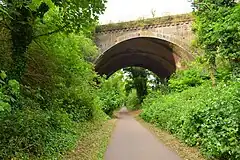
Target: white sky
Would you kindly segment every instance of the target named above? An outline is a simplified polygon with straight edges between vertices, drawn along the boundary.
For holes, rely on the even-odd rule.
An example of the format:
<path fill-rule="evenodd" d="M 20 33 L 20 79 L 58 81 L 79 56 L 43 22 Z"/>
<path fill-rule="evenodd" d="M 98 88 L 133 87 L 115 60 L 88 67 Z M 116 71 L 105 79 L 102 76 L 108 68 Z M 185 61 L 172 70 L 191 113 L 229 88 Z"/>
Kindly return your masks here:
<path fill-rule="evenodd" d="M 187 1 L 189 0 L 108 0 L 108 2 L 106 5 L 107 8 L 104 14 L 100 16 L 100 24 L 104 24 L 112 22 L 116 22 L 134 20 L 138 19 L 142 17 L 147 18 L 152 17 L 151 10 L 155 10 L 156 12 L 156 17 L 160 16 L 178 14 L 192 12 L 191 3 Z"/>

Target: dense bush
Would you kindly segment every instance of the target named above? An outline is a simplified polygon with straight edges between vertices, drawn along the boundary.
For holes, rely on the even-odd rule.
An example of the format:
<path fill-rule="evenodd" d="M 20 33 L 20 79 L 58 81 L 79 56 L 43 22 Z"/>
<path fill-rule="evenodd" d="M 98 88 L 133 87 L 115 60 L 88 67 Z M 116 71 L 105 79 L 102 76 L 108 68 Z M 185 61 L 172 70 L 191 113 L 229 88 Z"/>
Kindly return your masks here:
<path fill-rule="evenodd" d="M 195 62 L 189 65 L 189 69 L 185 70 L 180 70 L 172 76 L 169 81 L 169 89 L 172 91 L 176 92 L 180 92 L 185 90 L 191 87 L 194 87 L 199 86 L 204 83 L 205 80 L 209 78 L 207 70 L 205 70 L 201 64 Z"/>
<path fill-rule="evenodd" d="M 95 84 L 94 79 L 97 75 L 93 70 L 93 66 L 89 62 L 85 61 L 86 55 L 90 56 L 96 54 L 97 50 L 91 41 L 87 38 L 82 35 L 70 34 L 57 34 L 52 36 L 36 40 L 36 43 L 34 43 L 30 46 L 28 54 L 32 59 L 28 64 L 28 69 L 25 75 L 24 79 L 32 88 L 41 86 L 43 97 L 46 103 L 50 103 L 48 107 L 59 108 L 63 109 L 69 114 L 74 121 L 79 121 L 90 120 L 93 116 L 93 112 L 97 105 L 95 102 L 94 97 L 96 97 L 96 93 L 97 89 Z M 41 107 L 45 107 L 44 105 Z"/>
<path fill-rule="evenodd" d="M 240 28 L 238 27 L 240 23 L 240 5 L 238 1 L 232 0 L 216 0 L 212 1 L 208 0 L 192 0 L 195 10 L 193 13 L 195 21 L 192 28 L 196 36 L 195 39 L 198 48 L 200 48 L 203 52 L 204 61 L 208 64 L 209 71 L 211 72 L 211 79 L 215 85 L 215 80 L 214 74 L 218 68 L 216 58 L 220 57 L 226 61 L 228 61 L 233 71 L 232 73 L 238 75 L 240 74 L 239 69 L 239 60 L 240 56 L 239 52 L 240 48 L 239 46 L 240 38 Z"/>
<path fill-rule="evenodd" d="M 41 157 L 49 158 L 52 157 L 56 157 L 68 149 L 72 148 L 75 144 L 77 135 L 74 129 L 74 123 L 70 119 L 68 114 L 60 111 L 54 111 L 28 108 L 28 106 L 24 106 L 24 109 L 18 109 L 8 113 L 0 114 L 0 124 L 1 132 L 0 137 L 1 141 L 0 146 L 0 159 L 9 159 L 14 158 L 21 159 L 25 159 Z"/>
<path fill-rule="evenodd" d="M 155 92 L 148 96 L 144 102 L 143 107 L 144 108 L 141 117 L 145 120 L 155 124 L 159 127 L 165 129 L 179 137 L 188 144 L 192 146 L 199 146 L 204 154 L 209 158 L 236 160 L 240 158 L 240 131 L 240 85 L 239 81 L 226 83 L 220 83 L 217 87 L 213 88 L 207 84 L 197 87 L 191 88 L 180 93 L 174 93 L 167 95 L 162 95 Z"/>
<path fill-rule="evenodd" d="M 9 80 L 5 73 L 1 71 L 0 86 L 0 137 L 1 141 L 0 146 L 0 159 L 10 159 L 14 158 L 19 159 L 53 159 L 59 156 L 75 146 L 77 139 L 85 132 L 86 128 L 81 127 L 82 124 L 89 123 L 94 120 L 101 121 L 105 119 L 106 115 L 102 112 L 100 104 L 102 103 L 98 97 L 98 90 L 96 82 L 94 81 L 97 76 L 93 69 L 92 64 L 86 61 L 96 54 L 97 50 L 92 41 L 83 35 L 69 34 L 59 34 L 61 33 L 47 37 L 43 37 L 35 40 L 30 46 L 27 53 L 28 60 L 27 64 L 27 68 L 21 84 L 14 80 Z"/>
<path fill-rule="evenodd" d="M 123 76 L 122 73 L 118 72 L 117 72 L 109 78 L 107 79 L 103 79 L 101 84 L 100 89 L 98 94 L 102 103 L 101 103 L 103 111 L 107 114 L 107 115 L 112 116 L 113 111 L 123 106 L 125 102 L 125 93 L 124 84 L 122 80 Z"/>
<path fill-rule="evenodd" d="M 135 89 L 132 89 L 126 98 L 126 105 L 128 109 L 132 110 L 136 110 L 140 108 L 140 102 L 137 96 L 137 93 Z"/>
<path fill-rule="evenodd" d="M 105 8 L 104 1 L 85 2 L 71 1 L 66 2 L 53 0 L 39 0 L 35 1 L 23 0 L 4 1 L 0 1 L 0 100 L 0 159 L 60 159 L 59 156 L 68 150 L 73 148 L 77 141 L 96 120 L 101 124 L 107 117 L 100 107 L 101 102 L 97 94 L 98 90 L 95 80 L 97 76 L 90 61 L 95 57 L 98 52 L 97 48 L 89 37 L 94 28 L 98 18 L 99 14 L 103 12 Z"/>
<path fill-rule="evenodd" d="M 40 104 L 31 99 L 27 97 L 23 97 L 20 93 L 20 86 L 18 82 L 14 80 L 8 80 L 8 78 L 4 72 L 1 72 L 0 85 L 0 137 L 1 141 L 0 146 L 0 159 L 12 159 L 10 158 L 27 159 L 37 157 L 43 157 L 56 156 L 67 149 L 71 148 L 76 140 L 76 134 L 73 129 L 74 128 L 73 123 L 70 119 L 68 114 L 57 110 L 53 111 L 49 110 L 44 110 L 40 109 Z"/>

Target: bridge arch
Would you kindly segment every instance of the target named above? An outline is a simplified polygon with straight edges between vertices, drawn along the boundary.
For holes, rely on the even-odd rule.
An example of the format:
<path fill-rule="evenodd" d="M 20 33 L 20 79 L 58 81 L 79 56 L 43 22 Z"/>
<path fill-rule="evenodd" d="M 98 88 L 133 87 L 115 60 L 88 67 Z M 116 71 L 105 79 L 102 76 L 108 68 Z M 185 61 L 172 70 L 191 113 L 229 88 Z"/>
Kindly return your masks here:
<path fill-rule="evenodd" d="M 145 68 L 152 71 L 160 77 L 164 78 L 168 77 L 178 69 L 184 68 L 184 65 L 182 64 L 182 60 L 189 61 L 193 59 L 193 57 L 189 50 L 187 50 L 188 47 L 183 43 L 174 38 L 173 36 L 156 33 L 156 34 L 143 34 L 139 33 L 132 33 L 128 35 L 125 34 L 121 36 L 116 38 L 109 46 L 105 46 L 105 48 L 96 60 L 95 63 L 95 70 L 101 75 L 105 75 L 109 76 L 118 70 L 127 67 L 133 66 L 137 66 Z"/>

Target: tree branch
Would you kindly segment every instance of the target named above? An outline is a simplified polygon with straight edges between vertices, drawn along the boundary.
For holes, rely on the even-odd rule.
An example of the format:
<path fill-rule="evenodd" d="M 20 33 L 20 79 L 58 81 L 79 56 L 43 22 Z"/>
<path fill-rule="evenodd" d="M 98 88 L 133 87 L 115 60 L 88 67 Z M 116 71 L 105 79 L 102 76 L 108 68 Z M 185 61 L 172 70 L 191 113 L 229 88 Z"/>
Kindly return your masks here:
<path fill-rule="evenodd" d="M 43 36 L 47 36 L 51 35 L 55 33 L 57 33 L 64 29 L 66 26 L 67 28 L 67 24 L 55 30 L 44 34 L 38 35 L 34 37 L 33 38 L 33 39 L 38 38 Z"/>

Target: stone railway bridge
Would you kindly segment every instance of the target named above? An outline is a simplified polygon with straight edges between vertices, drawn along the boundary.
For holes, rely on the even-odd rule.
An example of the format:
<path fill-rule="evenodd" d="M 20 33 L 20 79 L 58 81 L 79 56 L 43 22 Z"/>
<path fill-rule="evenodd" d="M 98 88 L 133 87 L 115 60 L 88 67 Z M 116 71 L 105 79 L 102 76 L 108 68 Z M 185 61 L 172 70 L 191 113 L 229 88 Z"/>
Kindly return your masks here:
<path fill-rule="evenodd" d="M 185 15 L 170 16 L 134 21 L 99 26 L 96 31 L 95 41 L 100 51 L 99 57 L 95 61 L 95 69 L 100 75 L 104 74 L 109 76 L 120 69 L 131 66 L 139 66 L 150 70 L 162 78 L 167 78 L 178 69 L 183 69 L 185 68 L 184 64 L 194 59 L 194 52 L 190 48 L 190 44 L 194 37 L 191 28 L 193 18 L 192 18 L 191 14 L 183 14 Z"/>

